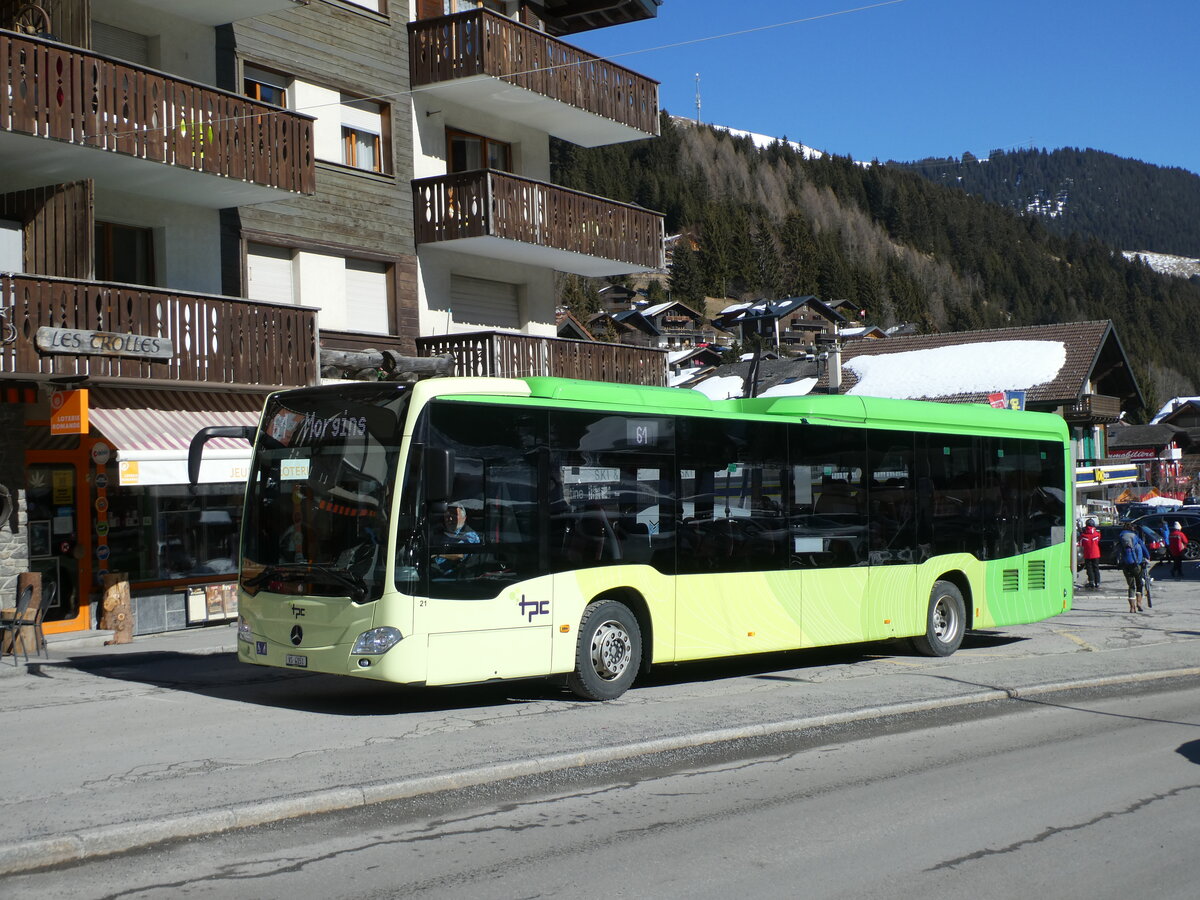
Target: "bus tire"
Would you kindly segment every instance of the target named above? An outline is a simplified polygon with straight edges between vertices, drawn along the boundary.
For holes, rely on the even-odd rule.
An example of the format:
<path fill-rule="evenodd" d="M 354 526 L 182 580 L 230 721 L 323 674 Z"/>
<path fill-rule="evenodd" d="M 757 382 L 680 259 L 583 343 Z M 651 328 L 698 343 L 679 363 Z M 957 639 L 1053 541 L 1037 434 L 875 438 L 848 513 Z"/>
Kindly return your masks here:
<path fill-rule="evenodd" d="M 965 604 L 959 588 L 949 581 L 938 580 L 933 585 L 927 610 L 927 629 L 925 635 L 912 638 L 913 645 L 917 652 L 923 655 L 935 657 L 945 657 L 954 653 L 960 646 L 965 632 Z"/>
<path fill-rule="evenodd" d="M 628 607 L 613 600 L 601 599 L 588 605 L 581 619 L 577 641 L 576 666 L 567 683 L 572 691 L 585 699 L 603 701 L 617 698 L 630 687 L 640 667 L 642 648 L 640 628 L 635 617 Z"/>

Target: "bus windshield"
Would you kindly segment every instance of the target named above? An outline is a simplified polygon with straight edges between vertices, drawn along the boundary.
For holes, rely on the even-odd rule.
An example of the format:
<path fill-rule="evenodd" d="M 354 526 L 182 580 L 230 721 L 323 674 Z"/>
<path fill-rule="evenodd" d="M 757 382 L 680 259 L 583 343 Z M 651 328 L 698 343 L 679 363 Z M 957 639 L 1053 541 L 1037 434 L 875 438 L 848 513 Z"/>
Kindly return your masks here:
<path fill-rule="evenodd" d="M 383 592 L 387 522 L 409 392 L 404 385 L 362 384 L 336 389 L 305 389 L 272 395 L 263 413 L 254 467 L 248 483 L 243 539 L 242 587 L 251 595 L 263 589 L 286 594 L 349 597 L 357 602 L 378 599 Z"/>

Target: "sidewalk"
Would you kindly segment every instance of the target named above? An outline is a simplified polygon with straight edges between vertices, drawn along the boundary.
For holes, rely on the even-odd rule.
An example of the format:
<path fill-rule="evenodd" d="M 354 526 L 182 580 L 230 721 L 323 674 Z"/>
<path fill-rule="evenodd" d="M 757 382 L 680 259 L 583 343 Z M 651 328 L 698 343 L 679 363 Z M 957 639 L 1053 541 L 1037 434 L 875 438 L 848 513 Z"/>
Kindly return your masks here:
<path fill-rule="evenodd" d="M 660 668 L 616 702 L 586 703 L 541 680 L 438 689 L 417 689 L 239 664 L 232 656 L 236 635 L 232 624 L 137 638 L 132 644 L 106 647 L 94 635 L 79 643 L 55 642 L 50 657 L 15 668 L 7 657 L 0 667 L 24 676 L 4 679 L 0 726 L 11 735 L 54 735 L 53 741 L 37 742 L 38 765 L 0 800 L 8 842 L 0 842 L 0 874 L 129 850 L 153 843 L 478 785 L 724 742 L 949 707 L 1035 697 L 1070 688 L 1119 684 L 1200 674 L 1200 583 L 1193 563 L 1187 582 L 1155 581 L 1155 609 L 1129 615 L 1120 573 L 1105 569 L 1101 591 L 1079 591 L 1074 610 L 1046 622 L 970 634 L 957 654 L 940 660 L 910 655 L 893 642 Z"/>
<path fill-rule="evenodd" d="M 111 640 L 114 632 L 98 630 L 46 635 L 46 654 L 36 654 L 31 647 L 27 658 L 21 653 L 0 657 L 0 678 L 28 674 L 28 667 L 72 660 L 94 659 L 98 661 L 117 659 L 130 655 L 167 652 L 192 654 L 231 653 L 236 650 L 236 628 L 232 622 L 177 631 L 138 636 L 130 644 L 106 645 L 106 641 Z"/>

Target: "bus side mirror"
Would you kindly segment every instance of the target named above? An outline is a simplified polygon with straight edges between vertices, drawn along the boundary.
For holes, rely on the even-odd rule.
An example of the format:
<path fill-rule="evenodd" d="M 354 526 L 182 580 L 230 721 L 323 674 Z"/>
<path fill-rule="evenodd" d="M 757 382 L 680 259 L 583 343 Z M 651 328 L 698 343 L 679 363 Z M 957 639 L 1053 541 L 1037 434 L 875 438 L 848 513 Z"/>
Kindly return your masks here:
<path fill-rule="evenodd" d="M 429 502 L 448 501 L 451 497 L 455 467 L 454 451 L 443 448 L 426 448 L 424 452 L 425 500 Z"/>
<path fill-rule="evenodd" d="M 188 467 L 189 485 L 194 488 L 198 481 L 201 465 L 204 444 L 211 439 L 221 437 L 231 437 L 244 439 L 254 445 L 257 430 L 257 426 L 210 426 L 201 429 L 194 435 L 189 445 L 188 460 Z"/>

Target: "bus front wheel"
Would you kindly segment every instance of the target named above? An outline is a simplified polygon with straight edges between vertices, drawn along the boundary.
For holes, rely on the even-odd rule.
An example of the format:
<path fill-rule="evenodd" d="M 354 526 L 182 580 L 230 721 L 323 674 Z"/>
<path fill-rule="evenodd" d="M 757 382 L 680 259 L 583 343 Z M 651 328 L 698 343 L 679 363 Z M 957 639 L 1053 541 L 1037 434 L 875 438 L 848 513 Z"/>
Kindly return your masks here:
<path fill-rule="evenodd" d="M 951 582 L 938 580 L 933 584 L 927 611 L 927 629 L 925 635 L 914 637 L 911 642 L 919 654 L 928 656 L 943 657 L 951 655 L 960 647 L 965 631 L 965 605 L 960 589 Z"/>
<path fill-rule="evenodd" d="M 617 698 L 630 687 L 639 669 L 641 657 L 641 633 L 636 619 L 627 606 L 612 600 L 602 599 L 588 605 L 581 619 L 577 641 L 576 666 L 568 681 L 571 690 L 582 698 L 593 700 L 609 700 Z"/>

